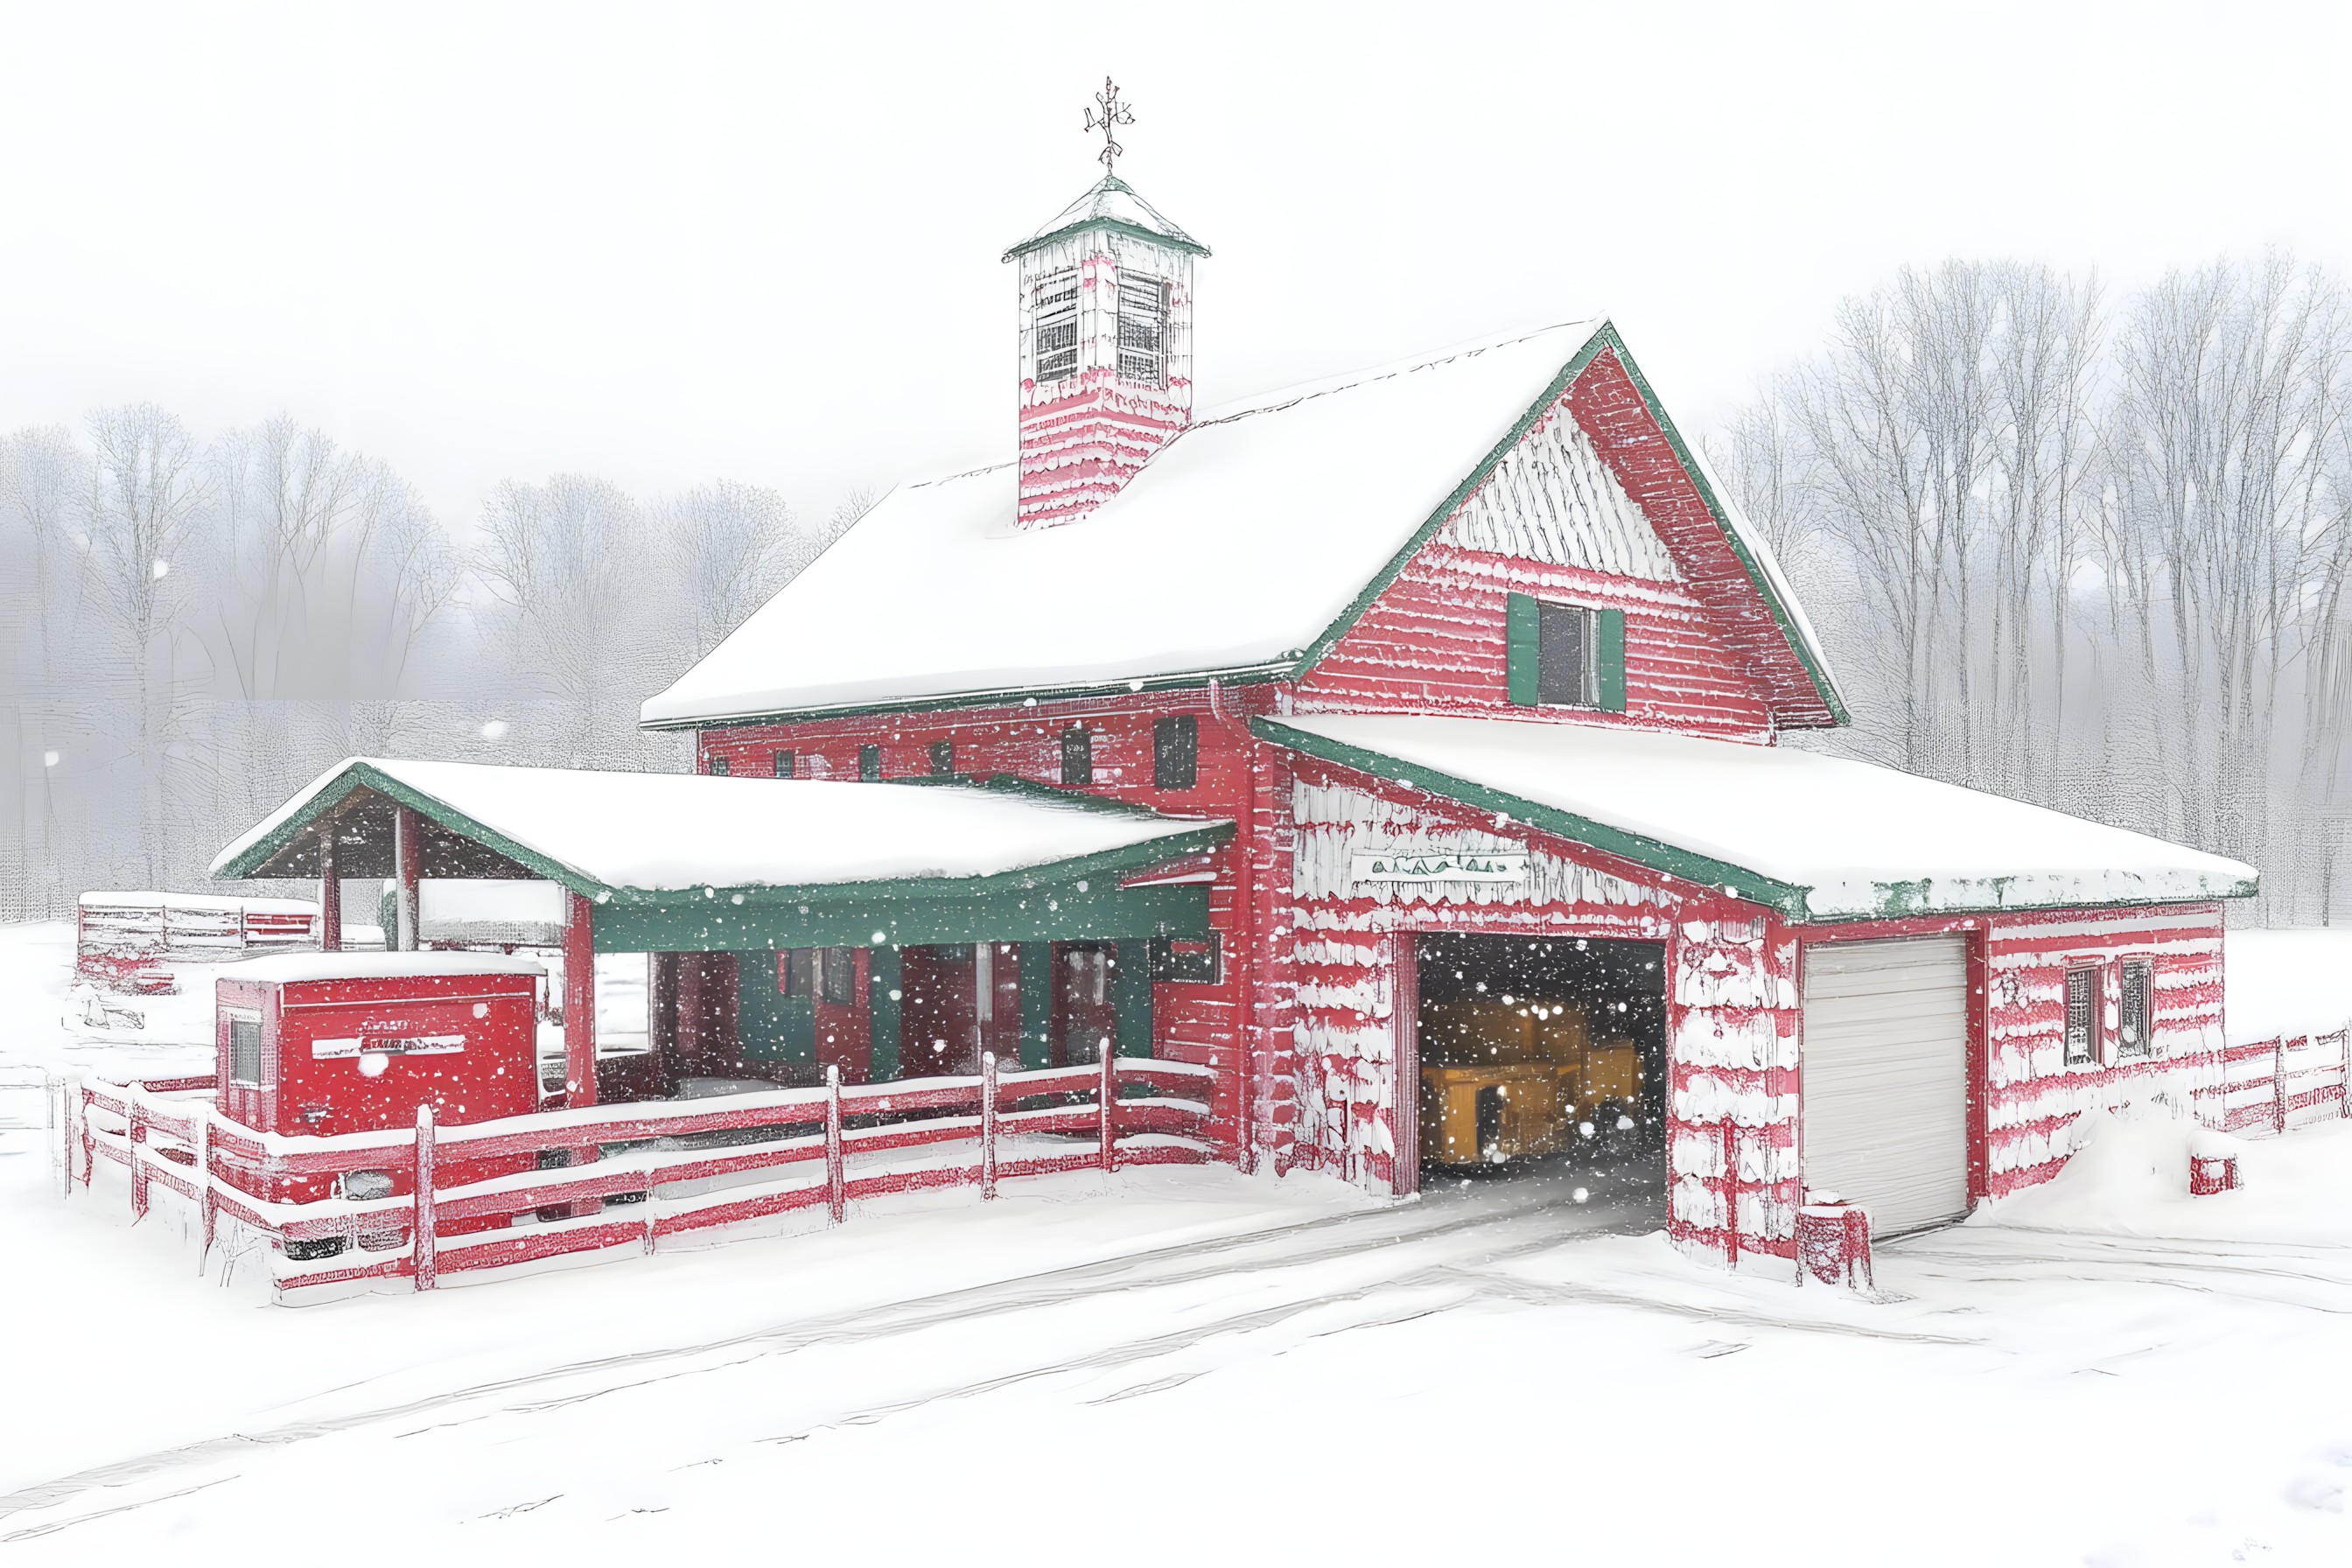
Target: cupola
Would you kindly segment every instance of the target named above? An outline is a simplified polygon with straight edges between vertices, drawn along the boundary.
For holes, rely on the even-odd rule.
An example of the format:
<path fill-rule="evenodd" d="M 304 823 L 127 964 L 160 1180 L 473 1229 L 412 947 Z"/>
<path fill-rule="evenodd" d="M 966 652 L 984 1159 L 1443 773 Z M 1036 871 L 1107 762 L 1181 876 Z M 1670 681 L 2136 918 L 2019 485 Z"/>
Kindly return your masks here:
<path fill-rule="evenodd" d="M 1194 258 L 1210 252 L 1116 174 L 1114 128 L 1132 119 L 1108 79 L 1087 125 L 1105 131 L 1104 177 L 1003 258 L 1018 264 L 1019 399 L 1018 526 L 1046 527 L 1080 519 L 1118 491 L 1152 454 L 1190 423 L 1192 403 L 1191 327 Z"/>

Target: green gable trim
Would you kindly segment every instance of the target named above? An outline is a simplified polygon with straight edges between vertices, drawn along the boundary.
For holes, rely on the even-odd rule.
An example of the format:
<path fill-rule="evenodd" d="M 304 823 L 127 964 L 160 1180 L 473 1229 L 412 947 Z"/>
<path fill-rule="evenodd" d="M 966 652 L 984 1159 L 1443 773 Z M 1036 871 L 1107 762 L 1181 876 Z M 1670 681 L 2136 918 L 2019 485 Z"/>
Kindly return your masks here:
<path fill-rule="evenodd" d="M 1591 847 L 1679 879 L 1707 886 L 1746 901 L 1771 908 L 1793 919 L 1804 919 L 1808 889 L 1767 878 L 1743 868 L 1463 779 L 1261 718 L 1251 721 L 1255 733 L 1273 743 L 1385 780 L 1398 781 Z"/>
<path fill-rule="evenodd" d="M 1229 687 L 1290 679 L 1296 674 L 1295 655 L 1274 662 L 1209 670 L 1106 680 L 1082 684 L 996 688 L 931 697 L 890 700 L 752 712 L 736 715 L 640 721 L 639 728 L 646 731 L 704 731 L 866 716 L 1027 706 L 1050 702 L 1188 689 L 1203 689 L 1213 681 Z"/>
<path fill-rule="evenodd" d="M 1603 321 L 1507 433 L 1438 507 L 1381 570 L 1300 657 L 1290 676 L 1303 680 L 1353 627 L 1467 499 L 1480 487 L 1603 351 L 1615 353 L 1706 505 L 1837 724 L 1848 723 L 1847 711 L 1829 678 L 1748 547 L 1729 523 L 1727 516 L 1675 426 L 1665 414 L 1612 321 Z"/>
<path fill-rule="evenodd" d="M 364 763 L 354 763 L 284 821 L 215 872 L 215 879 L 247 879 L 268 876 L 262 868 L 310 828 L 360 790 L 368 790 L 415 810 L 422 816 L 490 848 L 538 876 L 590 897 L 610 889 L 585 874 L 528 847 Z"/>
<path fill-rule="evenodd" d="M 1166 235 L 1126 221 L 1106 217 L 1086 217 L 1016 245 L 1004 252 L 1000 261 L 1008 263 L 1019 257 L 1087 230 L 1118 234 L 1181 252 L 1203 257 L 1213 254 L 1208 247 L 1186 237 Z"/>
<path fill-rule="evenodd" d="M 1688 446 L 1611 323 L 1602 328 L 1621 363 L 1752 583 L 1770 612 L 1785 641 L 1796 656 L 1836 726 L 1849 724 L 1850 716 L 1829 674 L 1739 532 L 1731 526 L 1726 510 Z"/>

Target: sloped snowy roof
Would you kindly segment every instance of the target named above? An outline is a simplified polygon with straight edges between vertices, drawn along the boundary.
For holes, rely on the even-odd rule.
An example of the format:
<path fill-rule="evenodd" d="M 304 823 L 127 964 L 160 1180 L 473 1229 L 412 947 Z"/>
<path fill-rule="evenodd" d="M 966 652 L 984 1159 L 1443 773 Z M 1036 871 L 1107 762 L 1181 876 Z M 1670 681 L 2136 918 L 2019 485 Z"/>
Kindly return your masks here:
<path fill-rule="evenodd" d="M 2252 893 L 2257 873 L 2242 863 L 2008 799 L 1858 762 L 1790 750 L 1598 725 L 1464 718 L 1299 716 L 1257 721 L 1260 732 L 1279 743 L 1452 797 L 1807 920 L 1837 920 L 1915 913 L 2215 900 Z"/>
<path fill-rule="evenodd" d="M 400 800 L 538 873 L 582 890 L 823 886 L 909 879 L 971 879 L 1129 852 L 1143 862 L 1185 854 L 1229 832 L 1231 824 L 1166 816 L 1145 809 L 992 787 L 742 778 L 359 758 L 330 770 L 219 855 L 214 875 L 252 876 L 308 824 L 360 787 Z"/>
<path fill-rule="evenodd" d="M 900 486 L 674 685 L 642 705 L 641 721 L 660 728 L 872 704 L 1111 688 L 1129 683 L 1288 674 L 1413 539 L 1511 442 L 1580 357 L 1603 345 L 1623 352 L 1605 321 L 1585 321 L 1465 346 L 1209 409 L 1161 449 L 1119 492 L 1082 521 L 1050 529 L 1015 530 L 1013 464 Z M 1760 573 L 1756 589 L 1788 607 L 1800 661 L 1826 668 L 1768 547 L 1750 529 L 1741 535 Z"/>
<path fill-rule="evenodd" d="M 1008 249 L 1002 259 L 1006 261 L 1062 237 L 1090 226 L 1108 226 L 1138 233 L 1194 254 L 1209 255 L 1209 249 L 1166 217 L 1116 174 L 1109 174 L 1024 241 Z"/>

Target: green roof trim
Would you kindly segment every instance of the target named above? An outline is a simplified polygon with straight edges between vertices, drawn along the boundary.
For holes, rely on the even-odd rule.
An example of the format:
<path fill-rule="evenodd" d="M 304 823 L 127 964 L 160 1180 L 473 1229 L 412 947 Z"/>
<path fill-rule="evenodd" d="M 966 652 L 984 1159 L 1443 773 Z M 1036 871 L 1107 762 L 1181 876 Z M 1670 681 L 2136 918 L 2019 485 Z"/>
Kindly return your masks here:
<path fill-rule="evenodd" d="M 1604 321 L 1508 432 L 1429 517 L 1381 570 L 1299 658 L 1290 678 L 1302 680 L 1340 642 L 1454 514 L 1550 410 L 1597 357 L 1606 351 L 1615 353 L 1717 523 L 1836 723 L 1849 722 L 1847 712 L 1826 671 L 1728 518 L 1676 428 L 1665 414 L 1612 321 Z"/>
<path fill-rule="evenodd" d="M 1004 252 L 1000 261 L 1009 262 L 1021 256 L 1081 232 L 1091 230 L 1119 234 L 1187 253 L 1204 257 L 1211 254 L 1209 247 L 1188 235 L 1116 174 L 1108 173 L 1064 212 L 1071 212 L 1090 205 L 1098 206 L 1105 196 L 1123 195 L 1164 226 L 1159 229 L 1099 212 L 1089 212 L 1016 244 Z"/>
<path fill-rule="evenodd" d="M 1003 707 L 1205 688 L 1213 682 L 1231 687 L 1291 678 L 1296 673 L 1292 658 L 1278 661 L 1216 669 L 1066 685 L 998 688 L 923 698 L 877 700 L 755 712 L 719 718 L 688 718 L 639 722 L 643 731 L 712 731 L 850 717 Z"/>
<path fill-rule="evenodd" d="M 1744 901 L 1772 909 L 1798 925 L 1829 926 L 1916 917 L 1971 917 L 1998 914 L 2202 904 L 2254 894 L 2255 882 L 2240 882 L 2225 892 L 2201 892 L 2191 897 L 2012 902 L 1999 898 L 2014 879 L 1995 878 L 1968 882 L 1967 902 L 1937 904 L 1933 878 L 1874 884 L 1877 902 L 1872 910 L 1815 914 L 1809 906 L 1813 889 L 1768 877 L 1757 871 L 1444 773 L 1297 729 L 1276 719 L 1260 717 L 1251 720 L 1254 734 L 1276 745 L 1488 811 L 1682 880 L 1707 886 Z M 1988 902 L 1980 893 L 1989 887 L 1996 896 Z"/>
<path fill-rule="evenodd" d="M 487 847 L 541 877 L 597 900 L 601 906 L 658 906 L 701 902 L 714 894 L 742 895 L 745 905 L 831 902 L 852 898 L 863 902 L 985 900 L 1009 893 L 1129 872 L 1206 852 L 1229 839 L 1236 830 L 1231 820 L 1202 820 L 1195 826 L 1131 846 L 972 878 L 906 878 L 791 885 L 748 884 L 656 889 L 612 886 L 535 850 L 364 763 L 353 763 L 279 825 L 215 872 L 217 879 L 245 879 L 266 876 L 266 865 L 314 823 L 363 788 L 383 795 L 460 836 Z M 1104 809 L 1139 817 L 1165 818 L 1148 808 L 1106 801 Z"/>
<path fill-rule="evenodd" d="M 1401 782 L 1602 851 L 1663 874 L 1715 889 L 1738 900 L 1771 908 L 1793 919 L 1804 919 L 1809 888 L 1768 878 L 1744 868 L 1449 774 L 1306 731 L 1266 717 L 1251 720 L 1253 731 L 1269 742 L 1380 778 Z"/>

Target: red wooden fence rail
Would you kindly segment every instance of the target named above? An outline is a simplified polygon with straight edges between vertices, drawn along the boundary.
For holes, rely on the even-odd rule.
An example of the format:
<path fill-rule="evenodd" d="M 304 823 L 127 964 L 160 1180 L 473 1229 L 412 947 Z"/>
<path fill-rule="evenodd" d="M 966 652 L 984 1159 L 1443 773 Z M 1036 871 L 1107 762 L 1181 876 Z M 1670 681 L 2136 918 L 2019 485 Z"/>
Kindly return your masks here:
<path fill-rule="evenodd" d="M 426 1290 L 444 1274 L 627 1245 L 651 1252 L 661 1237 L 822 1205 L 837 1224 L 860 1199 L 938 1187 L 976 1184 L 991 1199 L 1002 1181 L 1071 1171 L 1208 1161 L 1208 1104 L 1187 1094 L 1206 1088 L 1212 1069 L 1158 1058 L 1117 1058 L 1106 1050 L 1098 1067 L 1003 1073 L 989 1055 L 980 1075 L 844 1087 L 832 1068 L 824 1086 L 705 1100 L 603 1106 L 444 1127 L 421 1110 L 415 1128 L 324 1138 L 268 1135 L 219 1118 L 206 1097 L 211 1078 L 71 1084 L 60 1121 L 68 1185 L 89 1186 L 100 1157 L 129 1169 L 134 1220 L 147 1212 L 150 1184 L 160 1184 L 200 1208 L 205 1253 L 224 1215 L 277 1243 L 340 1243 L 331 1256 L 278 1260 L 279 1290 L 404 1276 Z M 347 1178 L 361 1172 L 406 1177 L 406 1194 L 287 1202 L 259 1196 L 292 1176 Z M 500 1158 L 535 1167 L 445 1185 L 449 1169 Z"/>
<path fill-rule="evenodd" d="M 2313 1121 L 2352 1116 L 2352 1026 L 2331 1032 L 2284 1036 L 2225 1047 L 2221 1122 L 2223 1131 L 2283 1132 Z"/>

